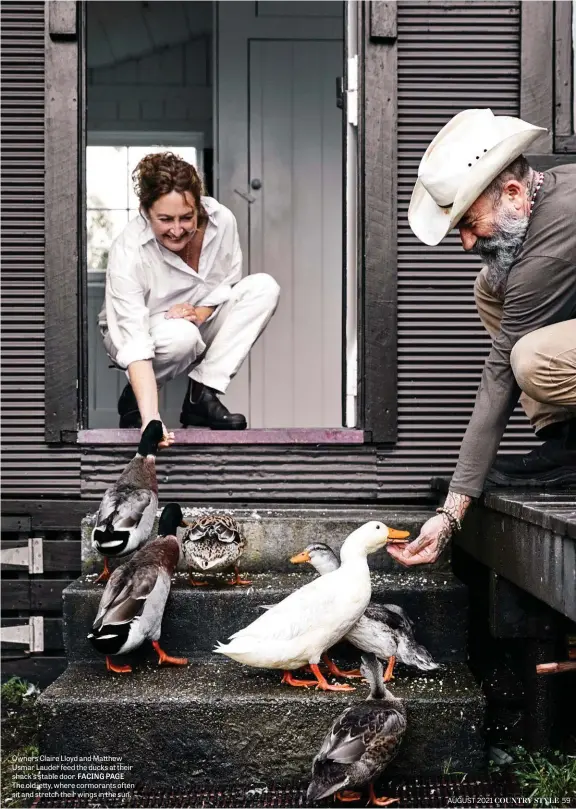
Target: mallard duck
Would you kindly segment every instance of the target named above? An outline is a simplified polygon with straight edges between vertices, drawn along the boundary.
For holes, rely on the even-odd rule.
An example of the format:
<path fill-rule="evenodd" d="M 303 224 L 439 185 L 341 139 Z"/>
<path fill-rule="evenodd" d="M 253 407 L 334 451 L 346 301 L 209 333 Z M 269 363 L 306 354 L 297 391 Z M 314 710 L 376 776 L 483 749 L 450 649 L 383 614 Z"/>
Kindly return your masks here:
<path fill-rule="evenodd" d="M 394 666 L 397 660 L 404 664 L 426 671 L 435 670 L 438 665 L 425 647 L 417 643 L 414 636 L 413 623 L 401 607 L 393 604 L 378 605 L 371 602 L 364 614 L 351 629 L 344 638 L 362 651 L 376 654 L 378 658 L 389 660 L 385 675 L 386 682 L 392 679 Z M 336 554 L 329 546 L 323 543 L 313 543 L 300 553 L 290 559 L 292 563 L 309 562 L 321 576 L 338 569 L 340 563 Z M 354 672 L 339 672 L 343 676 L 358 675 Z M 332 673 L 337 674 L 336 669 L 331 669 Z"/>
<path fill-rule="evenodd" d="M 308 788 L 307 797 L 308 801 L 317 801 L 336 793 L 336 797 L 343 801 L 359 801 L 362 795 L 348 790 L 361 789 L 369 785 L 371 805 L 386 806 L 397 801 L 397 798 L 375 797 L 373 783 L 397 754 L 407 725 L 405 708 L 401 700 L 393 696 L 384 684 L 382 665 L 374 655 L 363 654 L 361 671 L 370 683 L 370 694 L 364 703 L 347 708 L 334 722 L 313 762 L 312 769 L 312 780 Z"/>
<path fill-rule="evenodd" d="M 373 521 L 365 524 L 348 536 L 341 548 L 341 567 L 308 583 L 269 609 L 248 626 L 232 635 L 229 644 L 219 644 L 214 651 L 249 666 L 284 669 L 283 683 L 297 686 L 316 686 L 323 690 L 354 690 L 348 685 L 332 685 L 327 682 L 318 666 L 322 653 L 342 638 L 358 620 L 368 605 L 371 595 L 371 584 L 367 556 L 392 541 L 406 537 L 409 533 L 389 528 L 380 522 Z M 292 678 L 291 671 L 309 664 L 316 681 L 299 681 Z"/>
<path fill-rule="evenodd" d="M 106 655 L 106 665 L 108 670 L 120 673 L 129 673 L 132 668 L 128 665 L 117 666 L 111 662 L 110 656 L 128 653 L 139 647 L 146 639 L 150 640 L 159 657 L 159 665 L 166 663 L 178 665 L 187 665 L 187 659 L 170 657 L 160 648 L 159 641 L 164 608 L 170 591 L 171 579 L 178 562 L 180 553 L 180 543 L 176 535 L 178 526 L 185 525 L 179 504 L 171 503 L 163 509 L 159 522 L 159 535 L 134 554 L 132 558 L 120 566 L 112 573 L 102 596 L 92 632 L 88 638 L 99 652 Z"/>
<path fill-rule="evenodd" d="M 237 562 L 245 546 L 245 540 L 240 527 L 236 520 L 228 515 L 208 514 L 189 522 L 189 526 L 182 539 L 183 554 L 190 572 L 190 585 L 205 585 L 209 582 L 195 580 L 192 576 L 192 571 L 216 573 L 221 570 L 234 566 L 234 577 L 227 583 L 234 585 L 249 585 L 253 582 L 241 578 Z"/>
<path fill-rule="evenodd" d="M 158 506 L 158 490 L 155 465 L 155 457 L 158 450 L 158 444 L 163 438 L 163 429 L 161 421 L 153 420 L 148 424 L 143 432 L 136 454 L 123 470 L 116 482 L 106 490 L 98 510 L 92 536 L 92 547 L 104 556 L 104 570 L 95 582 L 109 579 L 110 574 L 107 558 L 112 556 L 122 557 L 136 550 L 148 539 L 152 530 Z"/>

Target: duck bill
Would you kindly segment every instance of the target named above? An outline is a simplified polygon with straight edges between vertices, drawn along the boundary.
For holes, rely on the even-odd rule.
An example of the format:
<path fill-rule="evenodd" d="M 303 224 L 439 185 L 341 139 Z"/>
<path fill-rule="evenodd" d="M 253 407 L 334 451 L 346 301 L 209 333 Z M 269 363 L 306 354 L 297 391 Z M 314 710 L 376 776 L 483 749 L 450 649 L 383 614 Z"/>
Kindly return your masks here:
<path fill-rule="evenodd" d="M 302 551 L 301 553 L 297 554 L 290 558 L 290 562 L 296 564 L 304 563 L 306 562 L 310 562 L 311 560 L 309 553 L 306 551 Z"/>
<path fill-rule="evenodd" d="M 190 523 L 184 520 L 182 520 L 180 524 L 180 527 L 189 527 L 190 525 Z"/>
<path fill-rule="evenodd" d="M 391 528 L 388 528 L 387 544 L 403 544 L 407 542 L 410 535 L 410 533 L 406 531 L 403 531 Z"/>

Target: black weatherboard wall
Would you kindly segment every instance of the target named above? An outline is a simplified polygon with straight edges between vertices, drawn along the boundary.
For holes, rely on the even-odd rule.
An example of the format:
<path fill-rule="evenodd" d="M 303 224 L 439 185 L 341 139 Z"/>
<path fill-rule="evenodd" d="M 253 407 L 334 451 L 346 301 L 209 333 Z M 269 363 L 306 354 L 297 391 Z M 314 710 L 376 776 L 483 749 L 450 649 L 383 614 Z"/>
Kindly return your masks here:
<path fill-rule="evenodd" d="M 390 256 L 398 255 L 398 443 L 391 445 L 352 447 L 179 447 L 159 456 L 160 481 L 166 496 L 195 500 L 303 500 L 352 501 L 378 499 L 394 501 L 427 498 L 430 475 L 450 473 L 471 408 L 488 342 L 473 307 L 472 283 L 479 264 L 471 257 L 465 256 L 453 236 L 435 250 L 418 243 L 407 228 L 406 209 L 419 158 L 433 135 L 449 117 L 464 107 L 491 105 L 497 113 L 519 113 L 520 55 L 520 19 L 518 3 L 449 2 L 397 3 L 397 40 L 384 42 L 365 37 L 366 54 L 375 65 L 386 48 L 398 48 L 398 245 L 389 244 Z M 4 498 L 98 498 L 133 450 L 48 444 L 44 441 L 44 264 L 43 146 L 45 9 L 43 2 L 8 2 L 2 4 L 4 83 L 3 171 L 4 175 L 3 235 L 4 339 L 2 363 L 4 376 L 3 475 Z M 528 435 L 523 417 L 516 417 L 507 434 L 520 447 Z"/>
<path fill-rule="evenodd" d="M 72 447 L 52 447 L 45 444 L 44 429 L 45 408 L 44 297 L 44 244 L 45 212 L 44 200 L 45 54 L 45 2 L 8 2 L 1 5 L 2 51 L 2 269 L 2 437 L 3 497 L 47 495 L 63 497 L 79 495 L 80 486 L 80 458 L 78 450 Z"/>
<path fill-rule="evenodd" d="M 489 342 L 475 311 L 472 290 L 479 261 L 465 254 L 453 235 L 438 249 L 420 244 L 410 232 L 405 214 L 420 157 L 436 132 L 450 117 L 465 107 L 491 106 L 497 114 L 518 114 L 520 95 L 520 19 L 518 3 L 401 3 L 397 4 L 398 114 L 398 441 L 393 447 L 335 448 L 184 448 L 160 459 L 159 466 L 166 474 L 162 489 L 172 496 L 209 499 L 232 498 L 334 500 L 384 499 L 394 501 L 427 497 L 431 472 L 449 474 L 455 463 L 459 446 L 470 412 Z M 82 460 L 83 497 L 97 497 L 118 472 L 119 458 L 116 449 L 89 449 Z M 520 447 L 529 436 L 525 418 L 517 414 L 509 428 L 507 443 Z M 378 65 L 382 49 L 395 46 L 389 42 L 366 41 L 366 56 Z M 370 121 L 366 122 L 366 137 L 370 137 Z"/>

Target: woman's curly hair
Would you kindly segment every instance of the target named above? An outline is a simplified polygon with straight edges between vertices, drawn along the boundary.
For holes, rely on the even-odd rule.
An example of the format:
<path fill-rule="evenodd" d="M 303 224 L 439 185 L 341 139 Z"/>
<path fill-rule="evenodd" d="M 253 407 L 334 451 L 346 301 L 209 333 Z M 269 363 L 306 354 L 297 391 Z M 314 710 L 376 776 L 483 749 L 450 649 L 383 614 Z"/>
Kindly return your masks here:
<path fill-rule="evenodd" d="M 134 189 L 142 208 L 147 211 L 161 197 L 173 191 L 183 194 L 188 191 L 193 197 L 200 221 L 205 218 L 206 214 L 201 203 L 201 197 L 204 193 L 204 185 L 201 177 L 195 168 L 179 156 L 171 152 L 151 153 L 141 159 L 132 174 Z"/>

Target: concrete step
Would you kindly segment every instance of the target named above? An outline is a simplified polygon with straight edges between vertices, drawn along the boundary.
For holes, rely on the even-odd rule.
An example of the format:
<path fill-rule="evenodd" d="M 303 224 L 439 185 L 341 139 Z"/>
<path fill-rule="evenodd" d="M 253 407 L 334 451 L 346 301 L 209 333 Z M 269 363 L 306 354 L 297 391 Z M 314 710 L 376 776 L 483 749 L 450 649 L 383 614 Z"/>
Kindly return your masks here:
<path fill-rule="evenodd" d="M 73 664 L 41 696 L 38 702 L 41 712 L 41 755 L 121 756 L 124 764 L 131 766 L 130 781 L 159 788 L 188 789 L 200 780 L 212 783 L 284 783 L 295 778 L 307 778 L 313 758 L 332 722 L 347 706 L 366 698 L 369 689 L 361 682 L 353 693 L 328 693 L 280 685 L 280 673 L 246 668 L 229 661 L 194 663 L 185 668 L 159 668 L 152 663 L 143 664 L 130 675 L 114 675 L 106 671 L 104 665 Z M 415 677 L 399 674 L 390 686 L 394 693 L 406 700 L 409 726 L 400 753 L 388 771 L 389 775 L 436 775 L 447 769 L 463 773 L 481 770 L 484 764 L 483 737 L 484 698 L 464 664 L 449 664 L 428 675 Z"/>
<path fill-rule="evenodd" d="M 261 605 L 276 603 L 316 576 L 308 564 L 291 573 L 249 574 L 253 583 L 250 587 L 226 585 L 224 575 L 207 587 L 190 587 L 186 573 L 176 573 L 164 616 L 162 636 L 162 644 L 173 653 L 197 659 L 209 658 L 217 641 L 224 642 L 234 632 L 248 624 L 261 614 Z M 467 614 L 467 588 L 450 573 L 403 571 L 394 574 L 377 571 L 372 572 L 373 601 L 380 603 L 394 603 L 404 608 L 415 623 L 417 640 L 425 645 L 438 662 L 464 661 L 466 652 Z M 63 594 L 64 637 L 69 662 L 97 661 L 102 659 L 87 639 L 105 586 L 93 583 L 93 573 L 70 584 Z M 351 647 L 353 658 L 358 656 Z"/>
<path fill-rule="evenodd" d="M 190 508 L 182 504 L 185 520 L 207 513 L 222 513 L 230 515 L 237 519 L 243 529 L 247 542 L 241 561 L 242 570 L 265 572 L 273 570 L 288 571 L 292 569 L 289 558 L 312 542 L 324 542 L 337 550 L 349 534 L 365 522 L 372 520 L 379 520 L 392 527 L 410 531 L 412 537 L 416 537 L 422 524 L 434 513 L 410 508 L 393 510 L 379 507 L 315 508 L 304 507 L 298 508 L 240 509 Z M 95 514 L 86 517 L 82 523 L 82 550 L 83 572 L 102 571 L 102 558 L 90 547 Z M 400 568 L 384 550 L 371 556 L 371 567 L 386 570 L 392 570 Z M 449 557 L 445 554 L 433 567 L 437 569 L 446 569 L 449 565 Z M 156 536 L 157 522 L 152 535 Z"/>

